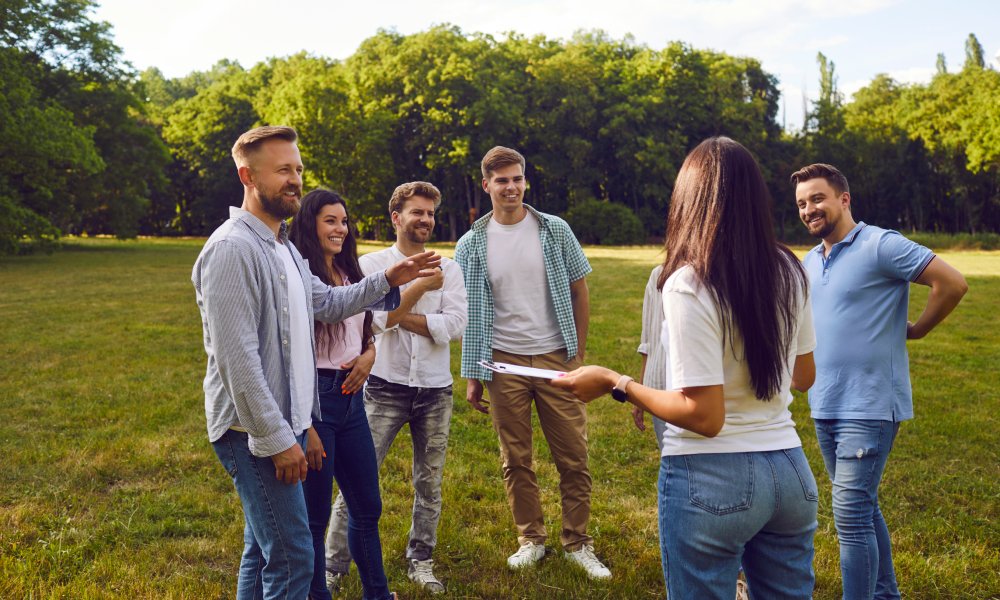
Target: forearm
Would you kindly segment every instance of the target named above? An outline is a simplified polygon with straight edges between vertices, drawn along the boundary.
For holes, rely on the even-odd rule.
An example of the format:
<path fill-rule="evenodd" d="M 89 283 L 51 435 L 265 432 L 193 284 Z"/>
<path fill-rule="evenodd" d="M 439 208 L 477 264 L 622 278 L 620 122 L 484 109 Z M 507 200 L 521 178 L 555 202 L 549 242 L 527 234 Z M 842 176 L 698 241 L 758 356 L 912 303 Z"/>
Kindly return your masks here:
<path fill-rule="evenodd" d="M 422 296 L 424 292 L 423 288 L 419 284 L 415 284 L 402 291 L 399 307 L 392 311 L 388 312 L 386 320 L 385 328 L 388 329 L 401 324 L 402 320 L 409 314 L 412 309 Z"/>
<path fill-rule="evenodd" d="M 571 284 L 571 301 L 573 309 L 575 327 L 577 336 L 578 346 L 577 354 L 582 360 L 585 355 L 586 346 L 589 324 L 589 290 L 584 279 L 582 279 Z"/>
<path fill-rule="evenodd" d="M 403 329 L 433 339 L 433 337 L 429 329 L 426 316 L 420 314 L 408 313 L 399 320 L 399 326 Z"/>
<path fill-rule="evenodd" d="M 908 337 L 915 338 L 921 338 L 925 336 L 931 331 L 955 309 L 964 295 L 965 289 L 952 287 L 934 286 L 929 293 L 927 303 L 919 318 L 909 328 Z"/>
<path fill-rule="evenodd" d="M 634 405 L 673 425 L 707 437 L 714 437 L 721 429 L 725 420 L 725 411 L 722 396 L 722 386 L 706 386 L 690 396 L 685 390 L 677 391 L 657 390 L 632 381 L 627 387 L 628 399 Z"/>

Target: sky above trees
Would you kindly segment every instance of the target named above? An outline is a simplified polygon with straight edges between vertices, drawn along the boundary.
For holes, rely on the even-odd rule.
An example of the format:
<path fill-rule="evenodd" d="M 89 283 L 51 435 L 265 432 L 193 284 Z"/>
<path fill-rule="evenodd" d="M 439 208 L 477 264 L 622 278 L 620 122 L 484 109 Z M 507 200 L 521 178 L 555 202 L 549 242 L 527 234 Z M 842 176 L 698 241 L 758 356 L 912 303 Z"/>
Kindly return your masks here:
<path fill-rule="evenodd" d="M 963 39 L 975 32 L 984 48 L 987 61 L 995 66 L 1000 47 L 1000 28 L 988 25 L 1000 22 L 1000 2 L 983 0 L 942 3 L 938 0 L 846 0 L 836 3 L 807 0 L 515 0 L 500 4 L 478 0 L 387 0 L 343 3 L 318 0 L 294 0 L 278 3 L 261 0 L 176 0 L 166 3 L 142 3 L 131 0 L 102 0 L 94 16 L 113 25 L 112 38 L 123 50 L 123 57 L 140 70 L 156 66 L 167 78 L 210 69 L 219 59 L 231 59 L 247 68 L 269 57 L 293 55 L 301 51 L 341 60 L 353 54 L 361 42 L 383 28 L 409 34 L 428 29 L 433 24 L 452 23 L 466 32 L 540 34 L 553 38 L 569 38 L 578 29 L 602 29 L 618 40 L 631 33 L 637 42 L 661 49 L 671 41 L 683 41 L 695 47 L 759 59 L 763 68 L 777 77 L 783 101 L 776 120 L 794 130 L 803 124 L 803 91 L 810 101 L 818 98 L 816 55 L 820 51 L 837 64 L 840 91 L 848 98 L 882 72 L 902 83 L 931 81 L 938 53 L 943 53 L 950 70 L 959 70 L 964 60 Z"/>

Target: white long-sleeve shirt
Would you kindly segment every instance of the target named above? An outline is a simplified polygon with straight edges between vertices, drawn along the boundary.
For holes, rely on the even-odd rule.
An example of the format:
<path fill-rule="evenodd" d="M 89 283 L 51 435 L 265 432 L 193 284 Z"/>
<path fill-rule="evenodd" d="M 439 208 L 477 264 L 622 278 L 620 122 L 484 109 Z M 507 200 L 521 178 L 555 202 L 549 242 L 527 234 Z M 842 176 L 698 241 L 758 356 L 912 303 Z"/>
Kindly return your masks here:
<path fill-rule="evenodd" d="M 461 338 L 467 323 L 467 296 L 462 272 L 458 264 L 444 257 L 441 265 L 444 275 L 444 282 L 441 289 L 425 292 L 411 310 L 412 313 L 425 315 L 431 338 L 406 330 L 398 325 L 386 327 L 388 312 L 374 312 L 372 327 L 376 337 L 376 359 L 371 374 L 389 382 L 419 388 L 441 388 L 452 384 L 449 342 Z M 394 245 L 383 250 L 364 255 L 358 260 L 364 274 L 382 271 L 407 257 Z M 402 293 L 412 282 L 400 287 Z"/>

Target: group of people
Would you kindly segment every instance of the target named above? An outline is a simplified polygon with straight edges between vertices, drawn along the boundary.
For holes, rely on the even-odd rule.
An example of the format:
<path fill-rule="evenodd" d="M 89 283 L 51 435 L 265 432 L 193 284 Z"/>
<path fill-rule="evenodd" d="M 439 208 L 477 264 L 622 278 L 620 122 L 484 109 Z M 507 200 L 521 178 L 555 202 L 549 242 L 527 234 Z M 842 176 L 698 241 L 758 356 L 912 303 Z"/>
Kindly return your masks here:
<path fill-rule="evenodd" d="M 246 522 L 236 597 L 331 598 L 354 560 L 366 600 L 394 598 L 385 576 L 378 525 L 382 509 L 377 472 L 399 430 L 409 424 L 413 446 L 413 513 L 406 553 L 409 578 L 433 594 L 446 591 L 432 569 L 452 402 L 449 342 L 462 339 L 461 371 L 471 408 L 490 415 L 500 445 L 503 479 L 520 544 L 506 562 L 511 569 L 527 568 L 545 557 L 547 540 L 532 452 L 532 404 L 558 471 L 562 513 L 560 540 L 566 558 L 593 579 L 611 578 L 588 533 L 592 481 L 588 467 L 586 403 L 605 394 L 634 405 L 633 420 L 641 430 L 645 411 L 653 415 L 661 451 L 658 505 L 663 571 L 669 598 L 732 598 L 742 569 L 752 598 L 810 598 L 814 582 L 812 565 L 818 491 L 788 409 L 792 388 L 808 392 L 819 443 L 831 481 L 845 598 L 898 598 L 887 528 L 878 506 L 878 485 L 901 421 L 913 417 L 905 340 L 923 337 L 953 310 L 967 289 L 963 277 L 933 253 L 889 230 L 854 222 L 847 179 L 831 165 L 810 165 L 791 176 L 802 222 L 822 242 L 801 262 L 775 240 L 766 185 L 750 152 L 724 136 L 708 139 L 690 152 L 678 175 L 667 218 L 666 261 L 651 273 L 644 301 L 641 381 L 599 366 L 583 366 L 589 317 L 588 261 L 566 221 L 525 204 L 525 158 L 515 150 L 495 146 L 482 160 L 483 187 L 493 207 L 459 240 L 453 262 L 425 249 L 441 197 L 435 185 L 417 181 L 398 186 L 387 204 L 397 239 L 393 246 L 359 258 L 347 205 L 337 193 L 319 188 L 302 197 L 302 165 L 294 129 L 265 125 L 242 134 L 233 148 L 244 201 L 206 242 L 192 273 L 208 359 L 204 387 L 209 440 L 238 491 Z M 909 282 L 931 286 L 927 307 L 914 323 L 907 322 Z M 564 372 L 553 380 L 491 371 L 489 362 Z"/>

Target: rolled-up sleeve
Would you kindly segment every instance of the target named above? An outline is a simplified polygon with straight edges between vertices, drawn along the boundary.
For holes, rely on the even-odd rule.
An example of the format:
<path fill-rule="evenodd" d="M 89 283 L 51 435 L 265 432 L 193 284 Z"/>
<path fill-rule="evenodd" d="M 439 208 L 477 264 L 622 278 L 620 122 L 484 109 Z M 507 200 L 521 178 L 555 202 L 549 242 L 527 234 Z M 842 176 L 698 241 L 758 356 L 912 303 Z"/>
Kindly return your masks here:
<path fill-rule="evenodd" d="M 222 240 L 205 249 L 200 265 L 200 300 L 203 306 L 205 327 L 222 385 L 234 403 L 239 423 L 248 432 L 251 452 L 257 456 L 270 456 L 285 450 L 295 443 L 295 436 L 280 411 L 267 383 L 259 353 L 258 327 L 261 317 L 261 287 L 256 275 L 250 249 L 234 242 Z"/>
<path fill-rule="evenodd" d="M 442 306 L 439 312 L 426 314 L 427 327 L 433 341 L 438 344 L 446 344 L 453 340 L 461 338 L 468 322 L 468 308 L 467 295 L 462 271 L 456 262 L 450 261 L 444 266 L 445 272 L 445 282 L 443 288 Z"/>

